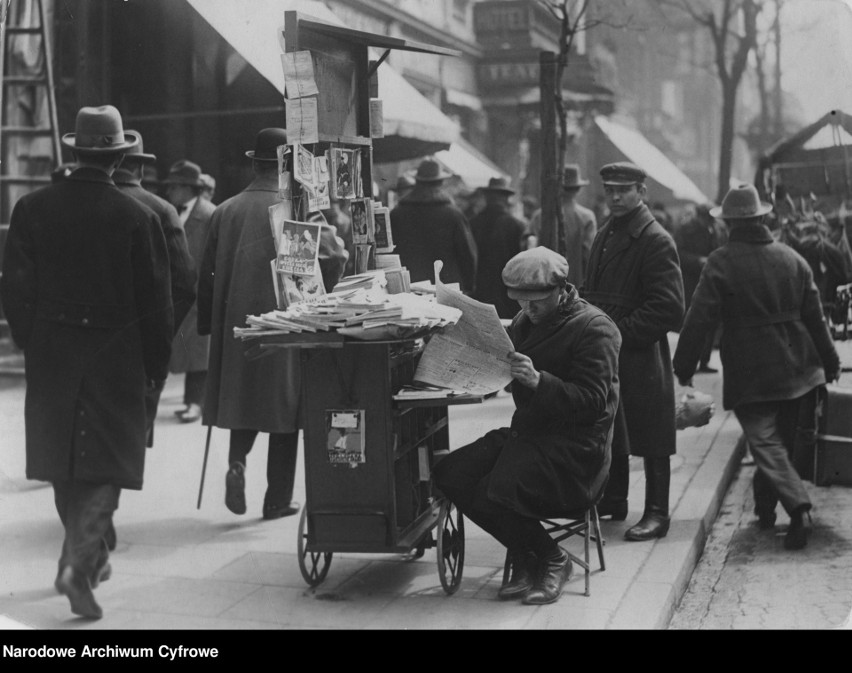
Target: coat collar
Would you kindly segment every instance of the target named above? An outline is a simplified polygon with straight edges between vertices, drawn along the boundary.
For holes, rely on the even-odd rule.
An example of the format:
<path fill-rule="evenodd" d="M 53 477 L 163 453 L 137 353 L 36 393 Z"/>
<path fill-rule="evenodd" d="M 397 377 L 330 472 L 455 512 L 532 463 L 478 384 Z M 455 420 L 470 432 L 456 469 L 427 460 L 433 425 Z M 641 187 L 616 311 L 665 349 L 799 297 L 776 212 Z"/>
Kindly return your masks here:
<path fill-rule="evenodd" d="M 89 182 L 93 182 L 105 184 L 115 185 L 110 175 L 100 169 L 83 166 L 75 169 L 71 174 L 67 176 L 66 180 Z"/>
<path fill-rule="evenodd" d="M 655 220 L 654 215 L 644 203 L 640 203 L 635 209 L 621 218 L 616 219 L 614 217 L 610 219 L 610 226 L 618 228 L 624 227 L 629 235 L 633 238 L 638 238 L 641 234 L 643 230 Z"/>
<path fill-rule="evenodd" d="M 522 310 L 513 321 L 513 329 L 519 338 L 517 345 L 518 349 L 531 347 L 548 338 L 563 325 L 573 312 L 579 300 L 579 293 L 573 285 L 568 284 L 562 294 L 559 305 L 552 315 L 544 322 L 534 326 Z"/>
<path fill-rule="evenodd" d="M 764 224 L 759 224 L 755 225 L 736 225 L 730 228 L 729 235 L 729 241 L 736 242 L 756 243 L 763 244 L 770 243 L 775 240 L 770 231 Z"/>

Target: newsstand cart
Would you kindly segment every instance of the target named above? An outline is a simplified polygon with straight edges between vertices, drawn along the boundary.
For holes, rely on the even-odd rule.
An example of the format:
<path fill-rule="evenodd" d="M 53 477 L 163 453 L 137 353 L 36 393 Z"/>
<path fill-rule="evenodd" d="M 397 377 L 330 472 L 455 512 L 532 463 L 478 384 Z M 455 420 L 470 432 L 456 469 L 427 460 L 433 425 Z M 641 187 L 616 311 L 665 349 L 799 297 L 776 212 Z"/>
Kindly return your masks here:
<path fill-rule="evenodd" d="M 247 343 L 246 357 L 258 357 L 272 348 L 299 347 L 301 365 L 306 499 L 298 529 L 298 558 L 302 576 L 311 587 L 318 586 L 327 576 L 334 553 L 401 553 L 421 557 L 428 548 L 436 547 L 439 578 L 445 592 L 452 595 L 459 587 L 463 572 L 465 543 L 463 515 L 432 486 L 431 469 L 449 450 L 448 405 L 482 402 L 483 396 L 465 395 L 435 399 L 393 400 L 395 394 L 412 380 L 424 343 L 419 339 L 391 341 L 353 341 L 335 333 L 263 336 Z"/>

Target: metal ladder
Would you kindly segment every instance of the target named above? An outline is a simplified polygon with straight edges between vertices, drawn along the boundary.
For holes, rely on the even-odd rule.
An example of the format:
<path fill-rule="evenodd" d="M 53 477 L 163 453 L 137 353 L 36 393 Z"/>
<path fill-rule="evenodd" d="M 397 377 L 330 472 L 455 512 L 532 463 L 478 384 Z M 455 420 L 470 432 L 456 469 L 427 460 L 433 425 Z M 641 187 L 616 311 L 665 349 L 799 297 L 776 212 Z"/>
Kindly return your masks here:
<path fill-rule="evenodd" d="M 50 182 L 50 171 L 60 163 L 62 157 L 59 132 L 51 46 L 47 34 L 45 0 L 22 0 L 33 3 L 38 25 L 16 25 L 13 9 L 13 0 L 0 0 L 0 72 L 2 76 L 2 86 L 0 90 L 0 251 L 9 225 L 7 220 L 12 208 L 10 189 L 15 186 L 33 190 Z M 9 139 L 13 137 L 34 137 L 38 136 L 49 137 L 52 156 L 49 169 L 42 174 L 10 174 L 7 169 L 12 163 Z M 9 100 L 28 87 L 45 92 L 47 104 L 47 125 L 9 125 L 7 111 Z M 14 46 L 14 40 L 21 36 L 33 36 L 37 37 L 39 72 L 22 75 L 8 72 L 12 65 L 9 55 L 10 47 Z M 8 324 L 0 306 L 0 344 L 9 340 Z M 8 349 L 3 347 L 0 351 L 0 372 L 4 369 L 3 353 Z"/>

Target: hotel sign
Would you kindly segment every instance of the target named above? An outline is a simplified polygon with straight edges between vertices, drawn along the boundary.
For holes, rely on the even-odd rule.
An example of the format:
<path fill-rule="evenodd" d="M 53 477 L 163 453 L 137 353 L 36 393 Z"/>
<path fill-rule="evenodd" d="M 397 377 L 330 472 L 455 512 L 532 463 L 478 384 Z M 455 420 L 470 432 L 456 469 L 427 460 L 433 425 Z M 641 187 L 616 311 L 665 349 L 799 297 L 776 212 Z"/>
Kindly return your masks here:
<path fill-rule="evenodd" d="M 539 84 L 539 62 L 492 62 L 480 64 L 478 71 L 478 78 L 480 87 L 511 86 L 533 86 Z"/>

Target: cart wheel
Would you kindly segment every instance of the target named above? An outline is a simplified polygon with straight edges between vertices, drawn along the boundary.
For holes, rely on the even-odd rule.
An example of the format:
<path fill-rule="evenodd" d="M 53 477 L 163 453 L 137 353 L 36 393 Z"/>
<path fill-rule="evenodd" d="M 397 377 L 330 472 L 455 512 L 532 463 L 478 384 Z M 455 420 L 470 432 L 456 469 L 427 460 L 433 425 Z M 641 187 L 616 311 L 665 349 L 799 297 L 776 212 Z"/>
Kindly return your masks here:
<path fill-rule="evenodd" d="M 439 576 L 442 586 L 447 594 L 453 594 L 459 588 L 463 572 L 465 539 L 464 534 L 464 517 L 453 504 L 445 499 L 441 505 L 438 522 L 437 545 L 437 560 Z"/>
<path fill-rule="evenodd" d="M 304 507 L 301 514 L 298 533 L 297 544 L 298 558 L 300 570 L 303 577 L 308 584 L 313 587 L 317 586 L 325 579 L 332 560 L 332 552 L 316 553 L 306 551 L 307 537 L 307 508 Z M 306 564 L 309 558 L 310 567 Z"/>

